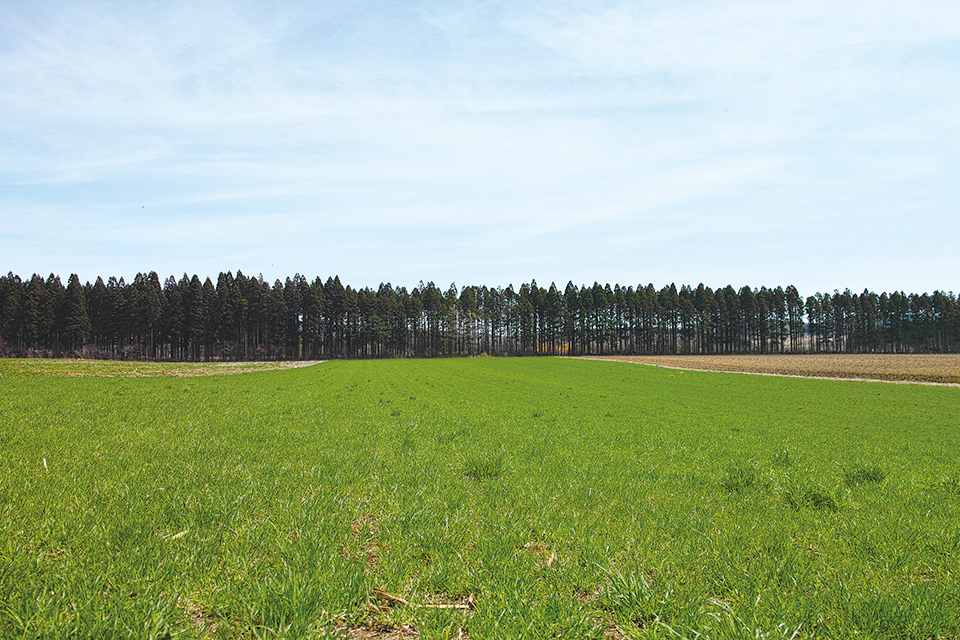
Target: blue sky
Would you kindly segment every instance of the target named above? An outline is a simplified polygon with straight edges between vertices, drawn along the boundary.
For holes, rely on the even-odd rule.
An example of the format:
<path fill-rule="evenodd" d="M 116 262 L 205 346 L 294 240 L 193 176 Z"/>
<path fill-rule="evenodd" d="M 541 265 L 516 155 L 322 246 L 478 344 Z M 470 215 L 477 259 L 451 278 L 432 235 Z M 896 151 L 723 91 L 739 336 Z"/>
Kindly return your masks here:
<path fill-rule="evenodd" d="M 161 277 L 239 271 L 268 279 L 338 275 L 352 286 L 438 284 L 583 283 L 797 286 L 803 295 L 840 289 L 915 292 L 959 289 L 960 257 L 960 4 L 953 0 L 887 1 L 763 0 L 596 2 L 535 1 L 179 2 L 0 2 L 0 269 L 24 276 L 78 273 L 82 280 L 156 270 Z"/>

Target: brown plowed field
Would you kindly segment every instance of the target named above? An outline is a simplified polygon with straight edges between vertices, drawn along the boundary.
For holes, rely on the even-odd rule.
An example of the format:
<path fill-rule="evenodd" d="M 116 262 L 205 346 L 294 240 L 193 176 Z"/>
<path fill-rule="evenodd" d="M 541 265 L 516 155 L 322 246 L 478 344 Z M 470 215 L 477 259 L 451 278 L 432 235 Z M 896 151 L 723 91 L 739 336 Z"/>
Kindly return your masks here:
<path fill-rule="evenodd" d="M 875 380 L 922 383 L 960 384 L 960 354 L 782 354 L 774 355 L 650 356 L 625 356 L 587 357 L 591 359 L 621 361 L 681 369 L 811 377 Z"/>

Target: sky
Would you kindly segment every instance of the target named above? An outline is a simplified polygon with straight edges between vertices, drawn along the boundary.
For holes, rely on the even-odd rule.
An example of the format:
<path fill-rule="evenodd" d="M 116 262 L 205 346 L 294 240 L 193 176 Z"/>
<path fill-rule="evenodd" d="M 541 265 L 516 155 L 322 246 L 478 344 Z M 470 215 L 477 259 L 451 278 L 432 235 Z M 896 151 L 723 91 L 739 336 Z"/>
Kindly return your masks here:
<path fill-rule="evenodd" d="M 161 276 L 216 276 L 223 270 L 274 279 L 334 276 L 353 286 L 479 285 L 564 284 L 796 286 L 803 296 L 840 289 L 913 292 L 960 291 L 960 4 L 954 0 L 693 0 L 579 1 L 359 0 L 348 2 L 282 0 L 0 1 L 0 270 L 22 276 L 77 273 L 83 281 L 155 271 Z"/>

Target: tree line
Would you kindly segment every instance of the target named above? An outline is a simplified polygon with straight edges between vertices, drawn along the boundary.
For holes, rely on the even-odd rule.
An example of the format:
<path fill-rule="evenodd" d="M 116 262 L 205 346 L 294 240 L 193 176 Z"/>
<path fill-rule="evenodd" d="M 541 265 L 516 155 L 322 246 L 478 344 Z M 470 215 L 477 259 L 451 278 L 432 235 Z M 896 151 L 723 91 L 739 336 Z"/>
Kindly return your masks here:
<path fill-rule="evenodd" d="M 541 287 L 534 280 L 517 288 L 476 286 L 439 288 L 431 282 L 409 290 L 386 283 L 375 289 L 344 286 L 338 277 L 309 280 L 300 275 L 271 283 L 239 273 L 220 273 L 215 282 L 195 276 L 160 280 L 155 272 L 138 274 L 131 283 L 112 277 L 82 284 L 75 273 L 64 286 L 58 276 L 23 278 L 11 273 L 0 278 L 0 355 L 189 361 L 533 355 L 957 352 L 960 348 L 960 306 L 954 293 L 913 294 L 839 291 L 802 297 L 794 286 L 772 288 L 685 286 L 574 285 Z"/>

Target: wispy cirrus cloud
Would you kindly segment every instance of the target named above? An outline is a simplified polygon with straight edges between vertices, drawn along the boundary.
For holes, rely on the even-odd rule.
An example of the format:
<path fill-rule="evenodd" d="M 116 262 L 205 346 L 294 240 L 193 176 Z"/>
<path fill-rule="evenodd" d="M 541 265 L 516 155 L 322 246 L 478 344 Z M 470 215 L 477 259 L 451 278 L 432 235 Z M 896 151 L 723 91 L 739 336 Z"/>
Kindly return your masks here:
<path fill-rule="evenodd" d="M 421 279 L 499 284 L 537 276 L 538 280 L 734 280 L 824 288 L 847 286 L 937 288 L 945 278 L 917 268 L 919 254 L 893 268 L 882 248 L 932 227 L 947 231 L 922 240 L 935 253 L 954 231 L 960 134 L 953 112 L 960 98 L 960 8 L 944 1 L 829 4 L 821 1 L 777 3 L 739 1 L 543 3 L 369 2 L 329 7 L 293 1 L 148 4 L 42 2 L 6 8 L 0 28 L 0 214 L 9 230 L 3 251 L 14 271 L 83 270 L 82 277 L 149 269 L 174 273 L 235 268 L 272 275 L 339 273 L 361 286 L 388 279 L 410 285 Z M 16 221 L 31 211 L 47 220 L 47 240 Z M 828 267 L 810 269 L 808 247 L 820 247 Z M 109 250 L 122 237 L 133 250 Z"/>

